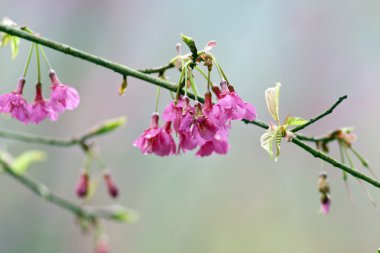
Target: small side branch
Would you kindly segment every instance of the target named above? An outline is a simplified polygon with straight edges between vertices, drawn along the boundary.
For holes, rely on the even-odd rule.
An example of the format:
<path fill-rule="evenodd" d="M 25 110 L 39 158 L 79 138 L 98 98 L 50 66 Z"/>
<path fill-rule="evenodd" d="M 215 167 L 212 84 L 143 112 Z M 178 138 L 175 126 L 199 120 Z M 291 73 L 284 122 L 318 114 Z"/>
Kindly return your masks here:
<path fill-rule="evenodd" d="M 347 95 L 340 97 L 328 110 L 314 118 L 309 120 L 307 123 L 300 126 L 296 127 L 291 130 L 293 133 L 297 133 L 296 132 L 301 130 L 312 124 L 321 119 L 329 114 L 331 114 L 336 107 L 344 100 L 347 99 Z"/>
<path fill-rule="evenodd" d="M 50 192 L 50 191 L 46 186 L 35 181 L 27 176 L 15 173 L 13 169 L 7 162 L 0 158 L 0 164 L 5 172 L 11 176 L 27 188 L 40 197 L 45 200 L 61 207 L 71 212 L 78 217 L 93 221 L 100 218 L 103 219 L 118 220 L 113 213 L 108 212 L 101 209 L 103 211 L 99 211 L 93 208 L 87 207 L 83 207 L 69 201 Z"/>

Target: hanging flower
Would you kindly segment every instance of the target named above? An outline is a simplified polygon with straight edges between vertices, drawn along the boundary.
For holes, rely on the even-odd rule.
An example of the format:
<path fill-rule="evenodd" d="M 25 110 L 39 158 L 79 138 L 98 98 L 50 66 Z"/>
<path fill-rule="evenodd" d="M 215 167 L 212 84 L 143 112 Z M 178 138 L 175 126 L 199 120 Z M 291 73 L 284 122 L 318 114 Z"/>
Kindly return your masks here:
<path fill-rule="evenodd" d="M 24 78 L 20 78 L 18 82 L 17 88 L 11 93 L 7 93 L 0 96 L 0 112 L 5 113 L 10 113 L 12 117 L 17 119 L 25 124 L 29 123 L 30 117 L 29 110 L 30 112 L 30 107 L 25 99 L 24 100 L 23 93 L 23 89 L 25 84 L 25 80 Z"/>
<path fill-rule="evenodd" d="M 231 86 L 231 92 L 225 81 L 220 84 L 221 88 L 214 86 L 213 89 L 217 96 L 218 100 L 215 106 L 219 108 L 217 109 L 219 113 L 223 114 L 226 120 L 240 120 L 245 119 L 251 121 L 256 120 L 256 111 L 255 107 L 251 104 L 242 100 L 238 94 L 234 91 Z"/>
<path fill-rule="evenodd" d="M 144 131 L 144 132 L 139 138 L 134 141 L 133 145 L 141 150 L 142 154 L 149 154 L 153 153 L 160 156 L 166 156 L 174 154 L 176 150 L 176 146 L 173 138 L 171 134 L 171 122 L 166 122 L 163 128 L 160 128 L 158 123 L 159 119 L 158 113 L 154 113 L 151 120 L 150 127 Z"/>
<path fill-rule="evenodd" d="M 44 120 L 46 117 L 50 117 L 53 121 L 54 120 L 59 116 L 56 113 L 49 108 L 48 103 L 43 97 L 42 92 L 42 87 L 41 83 L 37 83 L 36 88 L 36 93 L 34 102 L 31 106 L 30 117 L 30 122 L 37 124 Z"/>
<path fill-rule="evenodd" d="M 205 142 L 205 143 L 201 145 L 200 149 L 197 151 L 196 156 L 201 157 L 208 156 L 212 154 L 214 152 L 218 154 L 225 154 L 227 153 L 229 149 L 228 136 L 228 131 L 226 130 L 219 130 L 215 135 L 213 139 Z"/>
<path fill-rule="evenodd" d="M 72 110 L 76 108 L 79 104 L 80 100 L 80 97 L 78 91 L 74 88 L 70 86 L 61 83 L 58 78 L 56 74 L 52 69 L 49 73 L 52 85 L 51 87 L 51 91 L 49 103 L 49 107 L 58 114 L 63 112 L 65 110 Z M 58 118 L 52 118 L 52 120 L 56 120 Z"/>

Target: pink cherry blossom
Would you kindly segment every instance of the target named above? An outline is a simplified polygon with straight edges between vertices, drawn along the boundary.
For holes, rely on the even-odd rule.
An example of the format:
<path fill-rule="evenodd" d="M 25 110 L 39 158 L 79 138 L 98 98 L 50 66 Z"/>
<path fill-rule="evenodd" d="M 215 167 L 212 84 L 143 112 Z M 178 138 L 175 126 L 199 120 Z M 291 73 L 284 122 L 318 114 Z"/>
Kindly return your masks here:
<path fill-rule="evenodd" d="M 75 109 L 78 105 L 80 101 L 80 97 L 78 91 L 74 88 L 70 86 L 61 83 L 56 74 L 52 69 L 49 74 L 52 83 L 49 103 L 49 107 L 58 114 L 58 113 L 62 113 L 65 110 L 71 110 Z M 52 119 L 56 121 L 56 118 Z"/>
<path fill-rule="evenodd" d="M 252 121 L 256 119 L 256 111 L 255 107 L 251 104 L 242 100 L 238 94 L 234 91 L 232 87 L 229 88 L 225 82 L 221 82 L 221 90 L 216 86 L 213 87 L 214 92 L 217 94 L 218 101 L 215 105 L 219 107 L 220 112 L 224 114 L 227 120 L 240 120 L 244 119 Z"/>
<path fill-rule="evenodd" d="M 179 138 L 178 150 L 177 152 L 178 154 L 182 152 L 185 153 L 187 149 L 189 151 L 194 149 L 198 146 L 199 142 L 199 139 L 193 137 L 190 131 L 184 131 L 178 134 Z"/>
<path fill-rule="evenodd" d="M 34 102 L 31 107 L 30 110 L 30 122 L 37 124 L 44 120 L 45 118 L 49 117 L 53 120 L 57 117 L 55 112 L 52 112 L 48 105 L 48 102 L 43 98 L 42 91 L 42 87 L 40 83 L 39 82 L 36 86 L 36 94 Z"/>
<path fill-rule="evenodd" d="M 195 139 L 201 138 L 207 141 L 208 140 L 212 140 L 218 130 L 218 127 L 203 113 L 202 109 L 202 105 L 198 102 L 196 102 L 194 106 L 195 112 L 193 115 L 189 114 L 182 119 L 181 125 L 179 129 L 181 131 L 191 131 L 191 136 Z"/>
<path fill-rule="evenodd" d="M 215 135 L 213 139 L 205 142 L 196 153 L 196 156 L 201 157 L 208 156 L 212 154 L 214 152 L 218 154 L 225 154 L 227 153 L 229 148 L 228 139 L 228 131 L 226 130 L 222 130 L 215 134 Z"/>
<path fill-rule="evenodd" d="M 209 41 L 205 47 L 204 48 L 205 53 L 208 54 L 212 49 L 216 47 L 217 43 L 216 41 Z"/>
<path fill-rule="evenodd" d="M 134 141 L 133 145 L 140 149 L 143 154 L 149 154 L 153 153 L 160 156 L 166 156 L 170 155 L 175 154 L 176 150 L 176 145 L 173 138 L 171 134 L 171 122 L 166 122 L 163 128 L 160 128 L 158 123 L 159 119 L 158 113 L 154 113 L 151 120 L 150 127 L 144 131 L 144 132 L 139 138 Z"/>
<path fill-rule="evenodd" d="M 10 113 L 12 117 L 16 118 L 17 119 L 25 124 L 29 123 L 30 116 L 29 113 L 30 107 L 27 102 L 23 97 L 23 90 L 25 83 L 25 79 L 20 77 L 17 88 L 11 93 L 7 93 L 0 96 L 0 112 L 6 113 Z"/>

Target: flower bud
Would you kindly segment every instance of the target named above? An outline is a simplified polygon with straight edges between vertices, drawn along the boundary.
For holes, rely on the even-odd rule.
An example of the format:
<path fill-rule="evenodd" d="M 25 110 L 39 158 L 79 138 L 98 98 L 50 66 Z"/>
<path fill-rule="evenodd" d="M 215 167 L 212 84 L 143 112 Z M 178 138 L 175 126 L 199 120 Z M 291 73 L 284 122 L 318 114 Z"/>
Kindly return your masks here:
<path fill-rule="evenodd" d="M 89 175 L 87 171 L 86 170 L 82 170 L 80 174 L 79 180 L 76 189 L 76 193 L 78 197 L 82 198 L 86 197 L 88 192 L 89 186 Z"/>
<path fill-rule="evenodd" d="M 108 170 L 106 170 L 103 175 L 107 188 L 109 193 L 112 198 L 116 198 L 117 197 L 119 192 L 118 189 L 114 183 L 111 177 L 110 171 Z"/>
<path fill-rule="evenodd" d="M 96 245 L 96 249 L 95 253 L 107 253 L 111 252 L 109 250 L 108 240 L 107 236 L 102 235 L 97 241 Z"/>
<path fill-rule="evenodd" d="M 330 189 L 328 181 L 326 172 L 322 171 L 319 176 L 318 183 L 319 192 L 321 193 L 321 200 L 320 198 L 321 204 L 321 212 L 324 214 L 328 214 L 330 209 L 331 204 Z"/>

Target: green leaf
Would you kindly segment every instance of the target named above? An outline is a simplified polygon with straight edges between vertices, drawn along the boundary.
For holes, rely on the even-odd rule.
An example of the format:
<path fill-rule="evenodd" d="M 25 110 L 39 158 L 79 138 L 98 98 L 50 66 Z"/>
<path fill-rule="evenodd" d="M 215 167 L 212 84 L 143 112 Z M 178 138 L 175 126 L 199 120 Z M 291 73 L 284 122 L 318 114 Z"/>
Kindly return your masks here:
<path fill-rule="evenodd" d="M 286 126 L 298 126 L 306 124 L 309 121 L 298 117 L 288 117 L 285 123 Z"/>
<path fill-rule="evenodd" d="M 277 135 L 278 129 L 274 127 L 276 126 L 271 125 L 266 132 L 262 135 L 260 139 L 261 145 L 262 148 L 267 151 L 272 159 L 273 159 L 273 142 Z"/>
<path fill-rule="evenodd" d="M 86 133 L 86 138 L 104 134 L 112 131 L 125 124 L 126 120 L 126 117 L 120 117 L 118 118 L 112 119 L 105 121 L 99 125 L 94 127 L 92 130 L 91 129 L 87 135 Z"/>
<path fill-rule="evenodd" d="M 276 154 L 274 158 L 275 162 L 279 159 L 280 154 L 280 150 L 282 135 L 281 131 L 277 130 L 276 133 L 275 137 L 276 143 L 275 141 Z"/>
<path fill-rule="evenodd" d="M 115 205 L 109 206 L 105 208 L 107 210 L 106 211 L 110 212 L 112 218 L 118 221 L 132 223 L 132 222 L 136 222 L 138 219 L 138 213 L 135 211 L 127 208 L 121 205 L 117 204 Z"/>
<path fill-rule="evenodd" d="M 197 49 L 194 41 L 193 38 L 187 36 L 183 34 L 181 34 L 181 38 L 189 48 L 192 54 L 193 60 L 195 61 L 198 56 L 198 51 Z"/>
<path fill-rule="evenodd" d="M 266 101 L 269 113 L 270 113 L 277 123 L 279 125 L 280 125 L 279 116 L 279 104 L 280 88 L 281 84 L 279 83 L 277 83 L 275 87 L 269 88 L 265 91 L 265 93 Z"/>
<path fill-rule="evenodd" d="M 0 42 L 0 46 L 4 47 L 5 46 L 10 42 L 13 36 L 8 34 L 3 34 L 3 36 Z"/>
<path fill-rule="evenodd" d="M 13 60 L 17 57 L 19 50 L 20 39 L 17 37 L 13 36 L 11 42 L 10 46 L 11 44 L 12 60 Z"/>
<path fill-rule="evenodd" d="M 46 155 L 44 152 L 36 150 L 31 150 L 23 153 L 17 157 L 12 161 L 11 166 L 16 174 L 24 174 L 32 163 L 39 162 L 46 160 Z"/>

